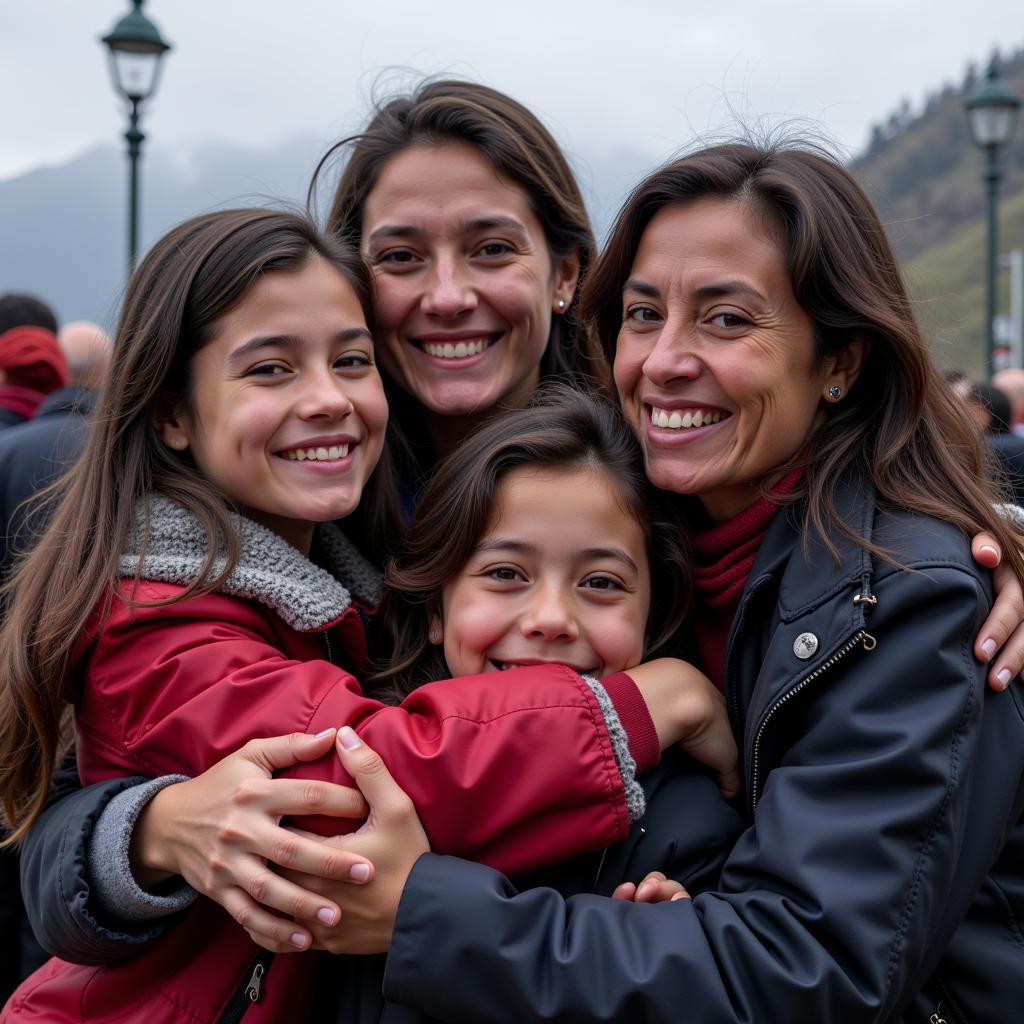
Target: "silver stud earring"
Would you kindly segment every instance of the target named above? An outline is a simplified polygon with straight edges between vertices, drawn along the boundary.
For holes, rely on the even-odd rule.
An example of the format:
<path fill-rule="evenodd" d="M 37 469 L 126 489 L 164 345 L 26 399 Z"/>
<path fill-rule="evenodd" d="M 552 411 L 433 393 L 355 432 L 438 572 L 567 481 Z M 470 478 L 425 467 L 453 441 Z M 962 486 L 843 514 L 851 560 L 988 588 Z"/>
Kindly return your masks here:
<path fill-rule="evenodd" d="M 833 385 L 828 388 L 827 395 L 833 401 L 838 401 L 842 395 L 842 388 L 837 385 Z"/>
<path fill-rule="evenodd" d="M 430 628 L 428 635 L 429 640 L 431 644 L 436 645 L 440 644 L 442 639 L 442 632 L 440 628 L 436 626 Z"/>
<path fill-rule="evenodd" d="M 558 308 L 560 312 L 565 310 L 566 306 L 566 303 L 564 299 L 558 299 Z"/>

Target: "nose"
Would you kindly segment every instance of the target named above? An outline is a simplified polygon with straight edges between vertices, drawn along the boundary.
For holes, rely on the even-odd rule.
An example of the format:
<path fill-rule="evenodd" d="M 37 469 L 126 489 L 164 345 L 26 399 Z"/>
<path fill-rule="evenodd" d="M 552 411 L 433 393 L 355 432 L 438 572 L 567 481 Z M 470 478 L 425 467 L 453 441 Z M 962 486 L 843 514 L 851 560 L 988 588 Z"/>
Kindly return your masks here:
<path fill-rule="evenodd" d="M 570 599 L 561 587 L 553 586 L 539 588 L 534 592 L 520 620 L 520 626 L 523 636 L 529 639 L 564 642 L 573 642 L 579 638 L 579 630 Z"/>
<path fill-rule="evenodd" d="M 682 321 L 666 320 L 642 366 L 643 375 L 655 385 L 666 386 L 674 381 L 695 379 L 702 372 L 702 364 L 697 353 L 697 339 Z"/>
<path fill-rule="evenodd" d="M 303 419 L 312 420 L 322 419 L 338 421 L 342 419 L 352 412 L 353 406 L 343 383 L 329 367 L 322 370 L 309 373 L 301 383 L 302 390 L 298 405 L 298 413 Z"/>
<path fill-rule="evenodd" d="M 442 254 L 435 259 L 426 280 L 425 289 L 421 302 L 421 309 L 427 314 L 443 319 L 454 319 L 473 310 L 477 304 L 477 297 L 470 281 L 470 273 L 461 259 L 454 255 Z"/>

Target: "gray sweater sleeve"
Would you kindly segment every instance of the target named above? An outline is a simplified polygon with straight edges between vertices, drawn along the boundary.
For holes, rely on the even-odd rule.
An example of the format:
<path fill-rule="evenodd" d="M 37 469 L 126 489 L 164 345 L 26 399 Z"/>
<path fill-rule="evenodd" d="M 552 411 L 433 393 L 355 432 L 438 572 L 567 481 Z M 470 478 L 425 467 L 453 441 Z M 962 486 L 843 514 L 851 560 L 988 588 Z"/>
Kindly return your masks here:
<path fill-rule="evenodd" d="M 581 676 L 594 694 L 605 720 L 617 765 L 623 781 L 627 811 L 630 823 L 636 822 L 644 815 L 646 808 L 646 798 L 642 787 L 637 780 L 637 765 L 630 751 L 628 735 L 619 717 L 612 700 L 597 678 L 590 675 Z"/>
<path fill-rule="evenodd" d="M 92 886 L 95 911 L 108 921 L 137 922 L 153 920 L 185 910 L 195 900 L 197 893 L 183 881 L 175 887 L 158 895 L 141 889 L 132 872 L 129 857 L 132 834 L 139 815 L 150 799 L 166 786 L 186 780 L 186 776 L 172 775 L 158 778 L 123 791 L 110 801 L 98 819 L 88 847 L 87 871 Z"/>

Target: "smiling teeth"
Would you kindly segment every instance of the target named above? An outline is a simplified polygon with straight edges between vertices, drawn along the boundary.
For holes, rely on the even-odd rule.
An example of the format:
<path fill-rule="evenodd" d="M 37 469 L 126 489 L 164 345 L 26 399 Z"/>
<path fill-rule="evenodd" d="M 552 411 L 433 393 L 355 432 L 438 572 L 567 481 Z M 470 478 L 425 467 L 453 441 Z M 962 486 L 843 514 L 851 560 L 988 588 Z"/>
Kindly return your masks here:
<path fill-rule="evenodd" d="M 423 342 L 423 348 L 426 353 L 434 357 L 445 359 L 461 359 L 479 354 L 488 348 L 493 343 L 493 339 L 488 338 L 468 342 L 460 341 L 456 343 L 437 343 Z"/>
<path fill-rule="evenodd" d="M 670 412 L 664 409 L 651 407 L 651 421 L 654 426 L 676 430 L 702 427 L 719 422 L 726 414 L 719 411 L 713 411 L 698 409 L 674 410 Z"/>
<path fill-rule="evenodd" d="M 294 461 L 331 461 L 346 458 L 349 452 L 350 444 L 344 444 L 339 446 L 323 447 L 313 447 L 305 449 L 293 449 L 284 453 L 285 458 Z"/>

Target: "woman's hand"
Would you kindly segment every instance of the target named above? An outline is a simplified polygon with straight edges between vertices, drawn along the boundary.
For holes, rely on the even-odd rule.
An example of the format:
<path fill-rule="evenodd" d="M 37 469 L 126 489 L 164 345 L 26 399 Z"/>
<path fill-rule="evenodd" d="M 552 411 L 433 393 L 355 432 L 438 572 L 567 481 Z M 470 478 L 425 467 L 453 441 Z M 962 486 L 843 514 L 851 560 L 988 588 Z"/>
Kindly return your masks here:
<path fill-rule="evenodd" d="M 981 662 L 993 662 L 988 677 L 990 687 L 998 691 L 1003 691 L 1024 666 L 1024 590 L 1020 581 L 1010 567 L 1001 563 L 1001 551 L 997 542 L 990 534 L 982 532 L 972 539 L 972 552 L 977 563 L 992 571 L 995 599 L 992 609 L 975 640 L 974 653 Z"/>
<path fill-rule="evenodd" d="M 663 658 L 648 662 L 626 671 L 641 692 L 653 720 L 662 750 L 676 742 L 692 757 L 714 769 L 717 774 L 720 789 L 726 798 L 734 797 L 741 791 L 737 747 L 728 718 L 724 696 L 712 682 L 691 664 L 672 658 Z"/>
<path fill-rule="evenodd" d="M 148 888 L 171 876 L 180 875 L 197 891 L 221 904 L 259 945 L 276 952 L 308 948 L 313 940 L 308 930 L 288 918 L 310 919 L 333 923 L 341 917 L 338 905 L 281 877 L 267 866 L 267 861 L 315 875 L 361 883 L 372 878 L 373 865 L 357 854 L 327 846 L 317 838 L 306 838 L 280 826 L 282 816 L 313 814 L 362 819 L 367 806 L 359 791 L 323 782 L 272 778 L 274 771 L 322 756 L 332 750 L 335 729 L 315 736 L 296 734 L 252 741 L 193 780 L 166 787 L 149 802 L 138 819 L 132 838 L 131 864 L 138 883 Z"/>
<path fill-rule="evenodd" d="M 691 898 L 681 883 L 668 879 L 665 874 L 659 871 L 649 872 L 639 885 L 628 882 L 620 884 L 613 893 L 611 898 L 640 903 L 658 903 Z"/>
<path fill-rule="evenodd" d="M 336 851 L 364 858 L 374 864 L 373 883 L 359 888 L 290 870 L 284 874 L 297 886 L 324 894 L 342 907 L 342 920 L 336 927 L 310 922 L 315 948 L 342 954 L 367 954 L 385 952 L 389 946 L 399 903 L 406 881 L 417 859 L 429 849 L 429 843 L 410 799 L 394 781 L 381 758 L 357 737 L 354 731 L 344 726 L 338 734 L 338 751 L 345 768 L 359 787 L 369 804 L 369 818 L 358 831 L 322 841 Z"/>

